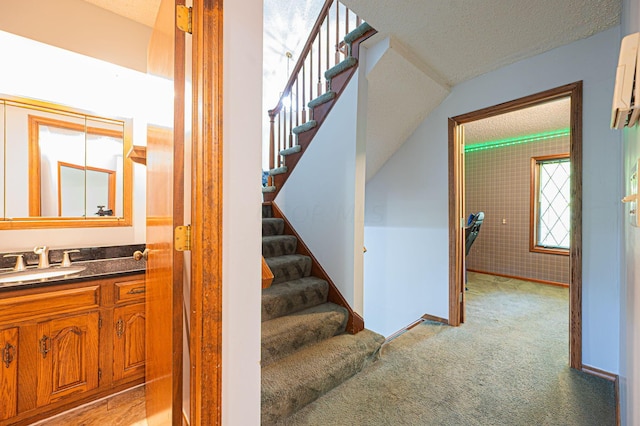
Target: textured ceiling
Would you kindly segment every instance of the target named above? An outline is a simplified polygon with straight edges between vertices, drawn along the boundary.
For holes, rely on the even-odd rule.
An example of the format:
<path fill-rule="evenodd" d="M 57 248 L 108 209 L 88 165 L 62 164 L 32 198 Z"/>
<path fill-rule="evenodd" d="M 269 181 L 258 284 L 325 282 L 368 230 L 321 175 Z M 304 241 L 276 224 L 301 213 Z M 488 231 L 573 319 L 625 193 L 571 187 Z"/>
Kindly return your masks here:
<path fill-rule="evenodd" d="M 549 102 L 524 109 L 469 123 L 464 125 L 465 133 L 465 143 L 468 145 L 476 143 L 491 141 L 522 136 L 568 128 L 570 123 L 570 98 L 565 98 Z"/>
<path fill-rule="evenodd" d="M 390 36 L 402 49 L 402 55 L 427 74 L 428 78 L 441 84 L 433 85 L 431 95 L 435 100 L 440 100 L 443 86 L 454 86 L 461 82 L 519 60 L 592 35 L 619 24 L 622 0 L 451 0 L 445 1 L 389 0 L 341 0 L 379 31 L 376 41 Z M 324 0 L 264 0 L 264 105 L 267 110 L 275 103 L 287 77 L 287 69 L 292 67 Z M 565 101 L 532 108 L 465 125 L 467 144 L 535 133 L 568 127 L 569 101 Z M 154 23 L 160 0 L 84 0 L 90 3 L 151 27 Z M 376 158 L 373 147 L 368 147 L 368 159 L 378 168 L 390 154 L 385 144 Z M 385 78 L 379 69 L 370 76 L 388 80 L 402 68 L 392 66 Z M 401 132 L 403 137 L 415 127 L 415 122 L 407 131 Z M 418 90 L 425 100 L 430 95 Z M 288 60 L 286 52 L 291 52 L 293 57 Z"/>
<path fill-rule="evenodd" d="M 428 66 L 437 72 L 448 84 L 453 85 L 519 60 L 589 36 L 618 24 L 620 19 L 621 0 L 450 0 L 443 1 L 388 0 L 341 0 L 379 31 L 382 37 L 392 34 Z"/>
<path fill-rule="evenodd" d="M 119 15 L 123 16 L 149 27 L 153 27 L 161 0 L 83 0 L 90 3 Z"/>

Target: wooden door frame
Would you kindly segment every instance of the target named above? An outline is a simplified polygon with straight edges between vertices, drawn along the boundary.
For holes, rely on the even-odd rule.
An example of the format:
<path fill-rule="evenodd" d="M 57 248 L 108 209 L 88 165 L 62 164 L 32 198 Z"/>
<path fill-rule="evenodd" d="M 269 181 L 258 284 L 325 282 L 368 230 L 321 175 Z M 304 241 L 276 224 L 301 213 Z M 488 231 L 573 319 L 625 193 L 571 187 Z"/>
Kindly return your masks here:
<path fill-rule="evenodd" d="M 464 219 L 463 215 L 464 197 L 464 163 L 455 162 L 461 157 L 463 138 L 461 134 L 461 125 L 475 121 L 518 110 L 552 100 L 570 96 L 571 111 L 570 116 L 570 126 L 571 196 L 570 274 L 569 363 L 571 368 L 582 370 L 582 184 L 582 81 L 573 83 L 465 114 L 449 118 L 449 285 L 449 325 L 458 326 L 464 319 L 460 301 L 464 299 L 464 234 L 463 229 Z"/>
<path fill-rule="evenodd" d="M 218 425 L 222 424 L 222 254 L 222 208 L 223 90 L 223 0 L 194 0 L 192 12 L 192 46 L 193 62 L 192 85 L 193 89 L 192 120 L 191 253 L 190 372 L 190 425 Z"/>

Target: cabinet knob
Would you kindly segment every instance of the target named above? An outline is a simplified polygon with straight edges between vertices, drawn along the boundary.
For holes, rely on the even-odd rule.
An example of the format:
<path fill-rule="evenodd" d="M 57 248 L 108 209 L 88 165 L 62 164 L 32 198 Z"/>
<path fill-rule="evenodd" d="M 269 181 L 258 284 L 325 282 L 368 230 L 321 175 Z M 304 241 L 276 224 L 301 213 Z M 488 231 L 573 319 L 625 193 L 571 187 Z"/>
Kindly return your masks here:
<path fill-rule="evenodd" d="M 148 257 L 148 249 L 146 249 L 142 252 L 138 250 L 136 250 L 133 254 L 133 256 L 134 260 L 138 261 L 142 259 L 143 257 L 146 261 Z"/>
<path fill-rule="evenodd" d="M 15 347 L 9 343 L 6 343 L 5 347 L 2 350 L 2 361 L 5 365 L 6 368 L 9 368 L 11 364 L 15 357 Z"/>
<path fill-rule="evenodd" d="M 45 335 L 43 335 L 43 336 L 39 341 L 39 346 L 40 352 L 42 355 L 43 359 L 47 357 L 46 356 L 50 349 L 48 348 L 47 347 L 47 342 L 49 341 L 49 337 Z"/>
<path fill-rule="evenodd" d="M 121 317 L 116 323 L 116 334 L 118 338 L 121 338 L 124 333 L 124 322 Z"/>

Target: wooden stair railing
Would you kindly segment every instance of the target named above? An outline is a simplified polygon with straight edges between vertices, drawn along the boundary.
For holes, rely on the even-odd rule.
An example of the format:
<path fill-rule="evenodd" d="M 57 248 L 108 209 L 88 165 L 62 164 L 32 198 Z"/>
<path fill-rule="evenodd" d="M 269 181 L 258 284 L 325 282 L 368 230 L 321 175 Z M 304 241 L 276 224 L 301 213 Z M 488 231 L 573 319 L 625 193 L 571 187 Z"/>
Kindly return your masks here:
<path fill-rule="evenodd" d="M 353 64 L 332 78 L 331 82 L 325 79 L 325 72 L 339 67 L 347 59 L 358 58 L 359 50 L 359 43 L 377 32 L 371 28 L 351 43 L 344 43 L 345 36 L 360 26 L 363 20 L 337 0 L 326 0 L 314 25 L 275 108 L 268 111 L 270 123 L 269 142 L 269 165 L 270 173 L 267 184 L 267 192 L 263 188 L 264 201 L 272 201 L 295 166 L 303 152 L 355 70 Z M 310 123 L 314 120 L 313 126 L 303 134 L 295 135 L 296 129 Z M 308 108 L 308 103 L 326 97 L 313 108 Z M 282 151 L 288 152 L 286 163 Z"/>

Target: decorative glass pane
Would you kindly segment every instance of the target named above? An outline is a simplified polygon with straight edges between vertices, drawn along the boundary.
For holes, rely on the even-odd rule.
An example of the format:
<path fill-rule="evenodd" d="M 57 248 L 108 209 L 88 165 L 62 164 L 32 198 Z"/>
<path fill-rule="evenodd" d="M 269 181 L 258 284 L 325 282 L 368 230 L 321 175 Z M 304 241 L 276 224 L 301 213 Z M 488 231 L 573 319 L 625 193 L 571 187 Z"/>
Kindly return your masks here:
<path fill-rule="evenodd" d="M 559 248 L 568 249 L 570 242 L 570 159 L 561 159 L 559 160 L 544 161 L 539 163 L 538 221 L 538 238 L 537 245 L 550 248 Z"/>

